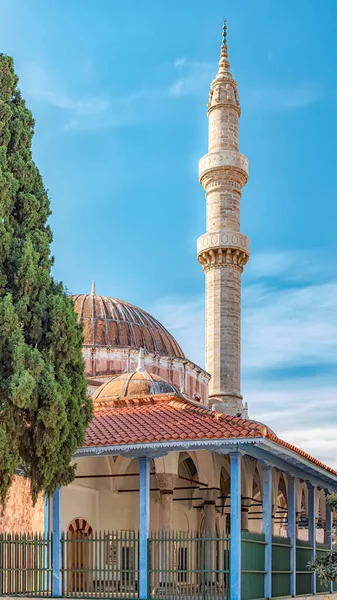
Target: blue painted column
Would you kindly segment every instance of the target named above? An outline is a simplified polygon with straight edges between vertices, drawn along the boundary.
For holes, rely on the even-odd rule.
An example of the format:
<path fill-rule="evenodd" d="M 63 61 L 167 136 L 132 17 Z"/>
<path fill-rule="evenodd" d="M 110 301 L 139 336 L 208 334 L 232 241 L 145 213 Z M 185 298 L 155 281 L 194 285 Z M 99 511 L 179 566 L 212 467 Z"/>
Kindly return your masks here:
<path fill-rule="evenodd" d="M 139 599 L 143 600 L 148 598 L 148 573 L 149 569 L 148 558 L 148 545 L 150 522 L 150 458 L 146 457 L 139 458 L 139 482 L 140 486 L 139 497 Z"/>
<path fill-rule="evenodd" d="M 62 594 L 61 569 L 61 529 L 62 525 L 61 512 L 61 490 L 57 489 L 53 496 L 52 501 L 52 560 L 53 558 L 52 567 L 52 595 L 59 598 Z"/>
<path fill-rule="evenodd" d="M 332 551 L 333 540 L 332 536 L 333 520 L 333 515 L 330 507 L 327 502 L 326 505 L 326 539 L 325 541 L 330 551 L 331 549 Z M 333 581 L 329 582 L 329 587 L 328 589 L 331 594 L 333 591 Z"/>
<path fill-rule="evenodd" d="M 297 518 L 296 511 L 297 506 L 296 501 L 296 481 L 294 477 L 290 474 L 287 475 L 288 483 L 288 536 L 290 539 L 291 546 L 290 555 L 290 568 L 291 572 L 290 579 L 290 592 L 291 596 L 296 596 L 296 535 L 297 529 L 296 516 Z"/>
<path fill-rule="evenodd" d="M 238 452 L 232 452 L 230 455 L 230 600 L 241 600 L 241 454 Z"/>
<path fill-rule="evenodd" d="M 50 505 L 49 498 L 46 494 L 44 497 L 44 538 L 45 542 L 44 555 L 44 567 L 45 571 L 44 580 L 44 585 L 45 591 L 48 591 L 49 583 L 48 569 L 49 563 L 49 554 L 50 548 L 48 540 L 49 540 L 50 528 Z"/>
<path fill-rule="evenodd" d="M 308 492 L 308 537 L 310 545 L 312 548 L 311 553 L 311 557 L 314 561 L 316 557 L 316 487 L 309 482 L 307 482 Z M 316 595 L 316 575 L 314 572 L 312 575 L 311 588 L 311 592 Z"/>
<path fill-rule="evenodd" d="M 262 465 L 263 479 L 263 500 L 262 529 L 265 536 L 265 572 L 266 570 L 265 579 L 264 592 L 265 598 L 272 598 L 272 533 L 273 529 L 272 520 L 272 513 L 273 509 L 272 502 L 272 466 L 265 464 Z"/>

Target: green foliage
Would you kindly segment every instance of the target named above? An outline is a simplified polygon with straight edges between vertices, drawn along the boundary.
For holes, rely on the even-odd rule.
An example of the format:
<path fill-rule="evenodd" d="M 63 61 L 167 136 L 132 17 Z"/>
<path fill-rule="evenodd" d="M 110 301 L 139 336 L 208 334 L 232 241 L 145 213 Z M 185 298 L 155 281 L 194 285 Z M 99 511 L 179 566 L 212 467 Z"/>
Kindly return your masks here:
<path fill-rule="evenodd" d="M 309 570 L 316 573 L 323 586 L 326 586 L 331 581 L 337 582 L 337 552 L 336 550 L 328 552 L 322 557 L 318 558 L 314 561 L 309 561 L 308 566 Z"/>
<path fill-rule="evenodd" d="M 335 493 L 333 494 L 327 495 L 327 501 L 332 510 L 337 510 L 337 494 Z"/>
<path fill-rule="evenodd" d="M 40 174 L 32 159 L 31 144 L 34 131 L 34 120 L 17 87 L 18 81 L 11 56 L 0 54 L 0 502 L 4 504 L 16 468 L 20 463 L 31 480 L 32 497 L 35 502 L 41 490 L 51 495 L 58 485 L 66 485 L 74 478 L 74 469 L 70 462 L 74 451 L 83 444 L 86 429 L 92 417 L 92 404 L 86 393 L 86 384 L 82 354 L 82 333 L 77 321 L 72 302 L 67 296 L 62 285 L 54 281 L 51 275 L 52 258 L 49 253 L 52 236 L 47 220 L 50 214 L 49 199 Z"/>
<path fill-rule="evenodd" d="M 308 564 L 308 568 L 312 571 L 316 573 L 322 584 L 325 586 L 331 581 L 337 582 L 337 550 L 335 546 L 333 550 L 327 553 L 322 557 L 318 558 L 314 561 L 312 561 Z M 333 511 L 337 509 L 337 494 L 335 493 L 326 496 L 327 503 Z M 331 533 L 334 540 L 334 530 Z"/>

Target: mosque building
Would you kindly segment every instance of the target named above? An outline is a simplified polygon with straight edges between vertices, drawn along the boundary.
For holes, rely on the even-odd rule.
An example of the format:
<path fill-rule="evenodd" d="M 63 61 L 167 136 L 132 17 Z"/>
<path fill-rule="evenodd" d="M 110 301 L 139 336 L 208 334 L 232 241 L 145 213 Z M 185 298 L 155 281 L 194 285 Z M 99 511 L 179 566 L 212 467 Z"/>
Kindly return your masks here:
<path fill-rule="evenodd" d="M 149 598 L 198 597 L 202 588 L 205 598 L 228 598 L 232 600 L 302 595 L 327 591 L 307 569 L 307 561 L 331 546 L 332 515 L 326 504 L 325 493 L 337 490 L 337 472 L 301 450 L 281 439 L 266 425 L 249 418 L 241 393 L 241 277 L 249 256 L 249 239 L 240 230 L 241 193 L 248 180 L 248 160 L 239 150 L 239 119 L 241 110 L 236 82 L 231 73 L 228 57 L 226 29 L 224 24 L 218 72 L 211 83 L 207 112 L 209 124 L 208 153 L 199 160 L 199 180 L 206 197 L 206 232 L 197 240 L 197 257 L 205 277 L 206 299 L 206 351 L 205 370 L 190 360 L 169 331 L 147 312 L 127 302 L 97 294 L 94 282 L 90 293 L 73 296 L 75 310 L 83 325 L 84 343 L 83 348 L 89 392 L 93 399 L 95 415 L 88 429 L 85 443 L 74 456 L 77 468 L 75 481 L 33 512 L 26 502 L 24 524 L 33 528 L 44 517 L 45 531 L 53 531 L 53 557 L 59 557 L 63 537 L 63 552 L 52 566 L 52 595 L 92 595 Z M 104 532 L 105 548 L 100 559 L 88 550 L 97 531 Z M 71 544 L 81 539 L 88 543 L 76 553 Z M 4 515 L 2 527 L 8 529 L 9 517 Z"/>

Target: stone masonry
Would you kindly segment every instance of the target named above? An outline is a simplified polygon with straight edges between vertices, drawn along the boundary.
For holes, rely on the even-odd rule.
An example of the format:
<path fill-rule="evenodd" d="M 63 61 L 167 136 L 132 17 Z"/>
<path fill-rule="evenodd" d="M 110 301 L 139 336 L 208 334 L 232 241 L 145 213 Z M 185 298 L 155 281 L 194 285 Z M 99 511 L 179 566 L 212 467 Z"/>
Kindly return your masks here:
<path fill-rule="evenodd" d="M 223 35 L 218 72 L 211 85 L 208 107 L 209 130 L 208 152 L 199 162 L 199 180 L 206 193 L 206 233 L 197 240 L 198 259 L 203 268 L 206 281 L 206 370 L 212 375 L 209 387 L 209 404 L 218 410 L 233 415 L 242 414 L 243 410 L 242 397 L 240 392 L 241 332 L 241 273 L 249 258 L 249 239 L 240 232 L 240 209 L 241 191 L 248 178 L 248 159 L 238 152 L 238 119 L 240 115 L 240 106 L 236 83 L 231 74 L 228 56 L 226 34 L 226 24 L 223 25 Z"/>

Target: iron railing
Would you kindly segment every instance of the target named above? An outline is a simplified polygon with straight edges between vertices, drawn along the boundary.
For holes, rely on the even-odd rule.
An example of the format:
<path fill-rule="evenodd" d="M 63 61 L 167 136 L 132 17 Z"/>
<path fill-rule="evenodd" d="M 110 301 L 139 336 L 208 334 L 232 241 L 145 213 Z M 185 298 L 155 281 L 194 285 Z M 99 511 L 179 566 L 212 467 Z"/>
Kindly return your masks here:
<path fill-rule="evenodd" d="M 214 538 L 201 537 L 196 534 L 178 533 L 165 534 L 161 533 L 153 533 L 150 538 L 149 543 L 149 594 L 152 599 L 182 600 L 186 599 L 191 600 L 227 600 L 229 596 L 229 548 L 230 540 L 228 535 Z"/>
<path fill-rule="evenodd" d="M 88 596 L 126 598 L 138 597 L 138 535 L 133 531 L 122 531 L 117 532 L 111 531 L 96 531 L 87 536 L 77 531 L 75 535 L 68 533 L 64 534 L 61 539 L 62 549 L 62 595 L 68 597 Z"/>
<path fill-rule="evenodd" d="M 17 596 L 21 595 L 28 596 L 51 596 L 52 592 L 52 538 L 51 534 L 46 535 L 42 534 L 29 534 L 22 533 L 18 534 L 0 534 L 0 596 Z"/>

